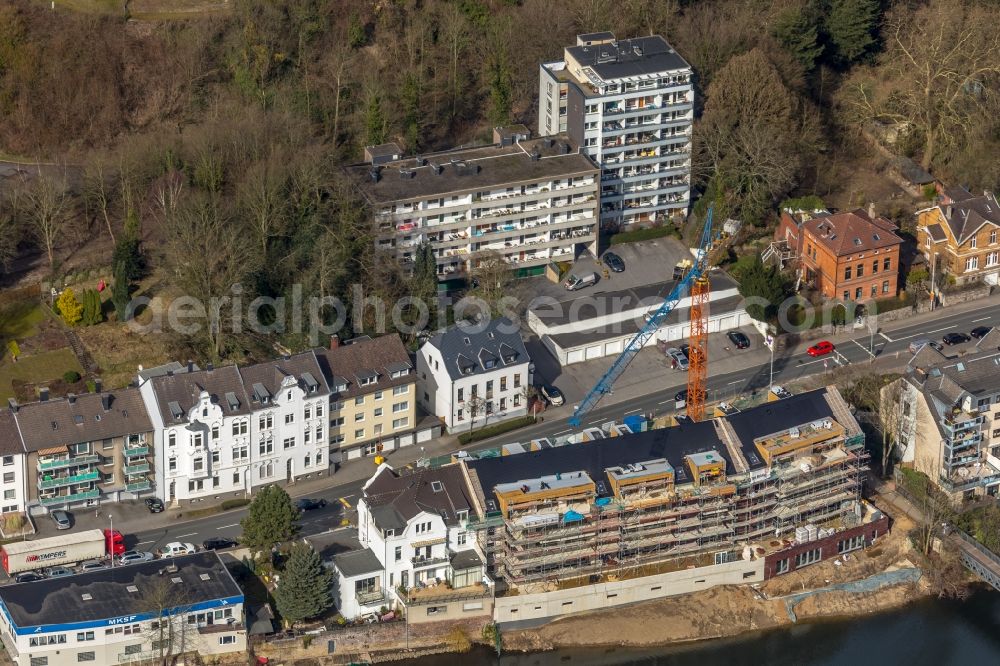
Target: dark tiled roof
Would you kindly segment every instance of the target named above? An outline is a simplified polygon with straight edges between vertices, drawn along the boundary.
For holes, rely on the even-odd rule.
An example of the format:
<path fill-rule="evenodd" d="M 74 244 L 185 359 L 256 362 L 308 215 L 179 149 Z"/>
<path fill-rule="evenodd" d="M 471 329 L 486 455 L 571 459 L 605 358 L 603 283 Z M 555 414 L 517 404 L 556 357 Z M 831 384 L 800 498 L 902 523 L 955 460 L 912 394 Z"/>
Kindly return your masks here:
<path fill-rule="evenodd" d="M 443 363 L 452 379 L 494 371 L 500 368 L 519 365 L 531 361 L 520 335 L 517 325 L 507 318 L 494 318 L 485 324 L 458 324 L 436 334 L 426 343 L 438 349 L 441 354 Z M 487 368 L 487 360 L 492 359 L 501 359 L 491 368 Z"/>
<path fill-rule="evenodd" d="M 658 429 L 588 442 L 584 444 L 568 445 L 512 455 L 468 461 L 468 466 L 476 473 L 487 498 L 492 497 L 494 488 L 498 485 L 562 473 L 584 471 L 596 482 L 603 481 L 608 489 L 605 469 L 664 458 L 674 467 L 677 483 L 690 482 L 685 456 L 714 450 L 726 460 L 728 473 L 733 473 L 735 469 L 712 421 L 693 422 L 687 422 L 675 427 Z"/>
<path fill-rule="evenodd" d="M 896 169 L 906 180 L 915 185 L 922 185 L 934 182 L 934 177 L 907 157 L 899 157 L 894 160 L 894 165 Z"/>
<path fill-rule="evenodd" d="M 849 255 L 855 253 L 896 246 L 902 244 L 902 239 L 895 233 L 896 225 L 882 217 L 870 218 L 865 210 L 857 210 L 827 215 L 820 215 L 804 222 L 803 227 L 809 231 L 815 240 L 825 246 L 837 256 Z"/>
<path fill-rule="evenodd" d="M 178 607 L 209 601 L 242 596 L 242 592 L 214 550 L 174 558 L 169 562 L 158 560 L 28 583 L 0 586 L 0 599 L 18 628 L 103 620 L 133 614 L 150 612 L 153 604 L 151 595 L 162 597 L 162 585 L 176 585 Z M 178 568 L 177 573 L 159 573 L 170 563 Z M 129 585 L 139 589 L 135 592 L 128 591 Z M 180 583 L 173 583 L 172 578 L 180 578 Z M 85 593 L 90 595 L 91 599 L 82 599 Z"/>
<path fill-rule="evenodd" d="M 927 226 L 927 231 L 932 240 L 936 242 L 940 242 L 946 240 L 946 235 L 943 229 L 940 224 L 934 223 Z"/>
<path fill-rule="evenodd" d="M 603 80 L 652 74 L 666 71 L 687 69 L 691 67 L 661 36 L 648 36 L 608 43 L 568 47 L 567 52 L 583 67 L 591 67 Z"/>
<path fill-rule="evenodd" d="M 365 548 L 340 554 L 334 557 L 334 563 L 343 576 L 348 577 L 353 577 L 369 573 L 381 572 L 383 568 L 380 562 L 375 555 L 369 548 Z"/>
<path fill-rule="evenodd" d="M 138 388 L 127 388 L 118 391 L 104 392 L 100 394 L 83 394 L 75 397 L 73 402 L 66 398 L 26 404 L 19 406 L 16 417 L 26 451 L 35 451 L 48 448 L 148 432 L 153 429 Z"/>
<path fill-rule="evenodd" d="M 974 198 L 975 195 L 963 187 L 959 186 L 949 186 L 943 188 L 942 195 L 947 201 L 954 202 L 959 202 Z"/>
<path fill-rule="evenodd" d="M 213 403 L 220 405 L 225 416 L 250 414 L 251 409 L 240 373 L 236 366 L 225 366 L 209 370 L 175 373 L 170 375 L 156 376 L 151 379 L 159 410 L 164 423 L 171 424 L 184 422 L 189 411 L 197 402 L 202 391 L 206 391 L 211 395 Z M 171 412 L 171 403 L 176 403 L 184 415 L 176 419 Z M 235 402 L 229 399 L 235 397 Z"/>
<path fill-rule="evenodd" d="M 372 339 L 362 339 L 356 342 L 343 344 L 334 349 L 316 349 L 315 353 L 321 370 L 332 394 L 337 398 L 348 398 L 415 382 L 415 376 L 409 354 L 397 333 Z M 360 377 L 373 375 L 377 375 L 376 383 L 361 386 Z M 411 369 L 409 373 L 395 379 L 391 377 L 393 370 Z M 338 385 L 346 385 L 346 389 L 342 391 L 337 390 Z"/>
<path fill-rule="evenodd" d="M 986 193 L 982 196 L 968 198 L 951 204 L 942 204 L 938 206 L 942 215 L 947 221 L 952 231 L 953 236 L 957 239 L 959 244 L 963 243 L 983 226 L 987 224 L 1000 226 L 1000 204 L 993 193 Z"/>
<path fill-rule="evenodd" d="M 369 482 L 364 490 L 366 503 L 371 507 L 372 516 L 378 526 L 384 529 L 399 529 L 415 516 L 424 511 L 442 516 L 449 525 L 457 521 L 457 511 L 470 511 L 472 505 L 461 469 L 458 465 L 448 465 L 434 469 L 420 469 L 415 472 L 402 474 L 384 466 L 380 473 Z"/>
<path fill-rule="evenodd" d="M 0 455 L 13 455 L 24 453 L 24 448 L 14 415 L 5 408 L 0 408 Z"/>
<path fill-rule="evenodd" d="M 277 359 L 239 369 L 243 383 L 251 400 L 255 400 L 254 386 L 262 386 L 267 394 L 268 398 L 272 398 L 279 392 L 282 382 L 289 376 L 294 377 L 298 386 L 312 397 L 328 395 L 329 391 L 317 358 L 314 352 L 310 350 L 284 358 Z"/>

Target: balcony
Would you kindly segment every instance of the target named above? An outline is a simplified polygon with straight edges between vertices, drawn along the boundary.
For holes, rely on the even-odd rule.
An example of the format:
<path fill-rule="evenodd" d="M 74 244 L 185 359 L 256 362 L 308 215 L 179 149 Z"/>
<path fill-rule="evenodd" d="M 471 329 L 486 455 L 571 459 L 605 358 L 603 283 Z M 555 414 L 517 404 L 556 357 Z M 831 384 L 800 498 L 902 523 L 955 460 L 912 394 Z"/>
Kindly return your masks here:
<path fill-rule="evenodd" d="M 100 490 L 96 488 L 65 495 L 59 495 L 40 497 L 39 502 L 44 506 L 48 506 L 81 501 L 98 498 L 100 495 Z"/>
<path fill-rule="evenodd" d="M 356 599 L 359 605 L 366 606 L 371 606 L 381 604 L 387 597 L 385 590 L 379 589 L 378 590 L 363 592 L 356 592 Z"/>
<path fill-rule="evenodd" d="M 152 484 L 150 480 L 146 479 L 145 480 L 128 483 L 126 485 L 126 490 L 135 492 L 148 490 L 152 488 Z"/>
<path fill-rule="evenodd" d="M 54 476 L 43 476 L 38 483 L 39 488 L 45 489 L 61 487 L 98 480 L 101 475 L 97 469 L 90 471 L 74 475 Z"/>
<path fill-rule="evenodd" d="M 69 457 L 54 459 L 39 459 L 38 464 L 38 469 L 43 470 L 58 469 L 73 466 L 78 466 L 99 463 L 101 459 L 100 455 L 96 454 L 80 455 Z"/>
<path fill-rule="evenodd" d="M 150 464 L 147 462 L 131 465 L 125 465 L 124 468 L 125 474 L 130 476 L 140 474 L 146 473 L 150 471 Z"/>
<path fill-rule="evenodd" d="M 128 446 L 124 449 L 124 455 L 127 457 L 142 457 L 147 456 L 150 450 L 148 446 L 138 446 L 134 447 Z"/>
<path fill-rule="evenodd" d="M 449 562 L 449 558 L 445 556 L 433 556 L 429 557 L 423 556 L 415 556 L 411 559 L 411 563 L 414 569 L 416 569 L 443 564 L 448 563 Z"/>

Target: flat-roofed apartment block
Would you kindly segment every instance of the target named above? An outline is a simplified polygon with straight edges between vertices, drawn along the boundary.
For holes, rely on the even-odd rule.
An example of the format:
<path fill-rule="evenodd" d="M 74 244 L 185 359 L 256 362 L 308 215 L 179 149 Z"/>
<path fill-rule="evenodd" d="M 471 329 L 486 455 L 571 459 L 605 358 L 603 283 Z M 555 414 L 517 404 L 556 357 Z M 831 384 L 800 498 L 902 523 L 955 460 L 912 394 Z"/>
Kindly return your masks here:
<path fill-rule="evenodd" d="M 398 148 L 387 150 L 384 145 L 366 149 L 368 164 L 348 168 L 376 215 L 379 234 L 376 247 L 394 253 L 402 263 L 411 266 L 420 243 L 429 242 L 433 248 L 440 280 L 462 277 L 488 252 L 497 252 L 519 275 L 540 274 L 551 260 L 573 261 L 583 247 L 596 254 L 599 169 L 564 135 L 531 140 L 525 127 L 496 128 L 493 145 L 458 149 L 403 159 Z"/>
<path fill-rule="evenodd" d="M 862 484 L 869 464 L 861 430 L 835 387 L 828 387 L 706 421 L 634 433 L 618 425 L 608 433 L 597 429 L 585 431 L 583 443 L 555 446 L 548 439 L 533 442 L 526 453 L 523 446 L 506 447 L 504 456 L 461 461 L 467 469 L 478 507 L 467 528 L 475 530 L 491 576 L 509 588 L 524 588 L 519 594 L 569 589 L 581 584 L 615 581 L 742 561 L 748 564 L 737 580 L 762 579 L 768 557 L 780 562 L 781 551 L 818 539 L 836 537 L 837 547 L 815 548 L 823 552 L 770 568 L 773 576 L 865 544 L 885 528 L 884 517 L 861 500 Z M 732 578 L 713 579 L 709 567 L 689 585 L 732 582 Z M 698 589 L 680 586 L 654 596 Z"/>
<path fill-rule="evenodd" d="M 134 388 L 103 392 L 98 386 L 98 392 L 49 400 L 47 388 L 42 390 L 42 401 L 11 406 L 25 449 L 26 502 L 29 512 L 76 505 L 95 505 L 101 500 L 120 501 L 152 493 L 155 487 L 153 478 L 154 462 L 152 443 L 153 428 L 139 391 Z"/>
<path fill-rule="evenodd" d="M 539 134 L 565 133 L 601 166 L 601 224 L 605 229 L 685 217 L 690 201 L 691 149 L 694 95 L 691 66 L 659 35 L 617 41 L 611 32 L 578 35 L 576 45 L 565 48 L 562 60 L 540 64 Z"/>

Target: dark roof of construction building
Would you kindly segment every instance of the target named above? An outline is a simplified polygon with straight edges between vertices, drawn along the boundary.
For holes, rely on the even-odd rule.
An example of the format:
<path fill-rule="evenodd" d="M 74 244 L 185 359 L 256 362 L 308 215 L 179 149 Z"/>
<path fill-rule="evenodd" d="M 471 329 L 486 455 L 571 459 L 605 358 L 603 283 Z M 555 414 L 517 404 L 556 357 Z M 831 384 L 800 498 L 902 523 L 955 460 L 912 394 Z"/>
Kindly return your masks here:
<path fill-rule="evenodd" d="M 138 388 L 126 388 L 115 391 L 108 391 L 97 394 L 84 394 L 19 405 L 15 416 L 26 451 L 36 451 L 79 443 L 96 441 L 152 431 L 152 426 Z"/>
<path fill-rule="evenodd" d="M 8 410 L 0 408 L 0 455 L 6 456 L 20 454 L 24 453 L 24 446 L 17 425 L 14 414 Z"/>
<path fill-rule="evenodd" d="M 316 349 L 315 353 L 320 367 L 332 394 L 336 398 L 349 398 L 415 382 L 410 356 L 397 333 L 373 338 L 361 338 L 342 344 L 332 349 Z M 393 377 L 393 372 L 399 376 Z"/>
<path fill-rule="evenodd" d="M 651 430 L 577 444 L 571 444 L 511 455 L 468 461 L 467 466 L 474 471 L 487 498 L 491 497 L 495 486 L 551 475 L 579 471 L 585 471 L 595 483 L 604 482 L 605 495 L 610 493 L 605 469 L 664 458 L 674 467 L 676 483 L 686 483 L 691 480 L 684 457 L 696 453 L 715 451 L 725 459 L 728 473 L 733 473 L 735 469 L 712 420 L 699 422 L 684 422 L 674 427 Z"/>
<path fill-rule="evenodd" d="M 508 146 L 492 145 L 455 149 L 386 163 L 378 170 L 370 164 L 355 165 L 345 168 L 371 203 L 380 204 L 413 199 L 423 199 L 523 183 L 527 183 L 579 175 L 596 175 L 600 170 L 586 155 L 582 154 L 566 135 L 522 141 Z M 371 176 L 377 171 L 377 180 Z M 539 159 L 531 158 L 534 152 Z"/>
<path fill-rule="evenodd" d="M 278 394 L 284 382 L 290 377 L 295 380 L 295 384 L 310 397 L 326 396 L 330 393 L 315 353 L 311 350 L 305 352 L 241 368 L 240 372 L 246 392 L 251 401 L 258 405 L 262 403 L 261 397 L 266 396 L 268 402 Z"/>
<path fill-rule="evenodd" d="M 400 473 L 385 465 L 364 487 L 365 500 L 370 509 L 374 521 L 379 528 L 400 530 L 405 527 L 408 521 L 423 512 L 439 515 L 449 524 L 456 524 L 458 511 L 469 512 L 473 504 L 467 494 L 467 489 L 461 469 L 458 465 L 448 465 L 438 468 L 421 468 L 414 472 Z"/>
<path fill-rule="evenodd" d="M 224 416 L 246 415 L 250 413 L 251 409 L 240 373 L 236 366 L 226 366 L 212 369 L 187 371 L 184 367 L 180 373 L 174 372 L 164 375 L 154 376 L 151 380 L 163 423 L 167 425 L 186 422 L 189 411 L 197 404 L 202 391 L 207 392 L 211 397 L 213 403 L 220 405 Z"/>
<path fill-rule="evenodd" d="M 0 600 L 18 628 L 90 622 L 150 613 L 163 604 L 165 585 L 168 593 L 166 599 L 176 599 L 176 606 L 168 600 L 169 607 L 187 607 L 204 602 L 238 597 L 242 602 L 243 593 L 215 551 L 206 551 L 174 558 L 111 568 L 34 582 L 0 586 Z"/>
<path fill-rule="evenodd" d="M 425 343 L 434 347 L 440 352 L 444 366 L 452 379 L 473 376 L 527 363 L 530 359 L 519 332 L 518 326 L 509 319 L 502 317 L 489 319 L 486 323 L 460 323 L 436 334 Z"/>
<path fill-rule="evenodd" d="M 381 572 L 383 568 L 381 563 L 370 548 L 365 548 L 339 554 L 333 558 L 333 562 L 342 575 L 349 578 L 372 573 Z"/>
<path fill-rule="evenodd" d="M 866 211 L 861 209 L 826 215 L 818 215 L 804 222 L 802 226 L 809 231 L 815 240 L 826 247 L 837 256 L 841 256 L 901 245 L 902 239 L 896 234 L 897 226 L 884 217 L 870 217 Z"/>
<path fill-rule="evenodd" d="M 656 35 L 601 43 L 568 47 L 565 50 L 583 67 L 589 67 L 602 79 L 606 81 L 616 79 L 642 76 L 663 72 L 690 69 L 689 63 L 674 50 L 662 37 Z"/>
<path fill-rule="evenodd" d="M 1000 203 L 993 193 L 987 192 L 982 196 L 968 198 L 948 204 L 940 204 L 938 208 L 952 230 L 952 234 L 960 244 L 976 233 L 984 225 L 1000 226 Z"/>

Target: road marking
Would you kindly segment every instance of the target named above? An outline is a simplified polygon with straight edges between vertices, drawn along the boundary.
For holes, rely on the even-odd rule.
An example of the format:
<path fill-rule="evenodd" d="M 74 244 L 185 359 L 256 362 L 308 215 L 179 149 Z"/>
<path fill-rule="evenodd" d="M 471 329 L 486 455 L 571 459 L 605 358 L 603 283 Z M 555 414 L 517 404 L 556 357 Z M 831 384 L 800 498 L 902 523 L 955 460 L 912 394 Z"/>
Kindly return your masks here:
<path fill-rule="evenodd" d="M 803 366 L 824 362 L 830 359 L 826 358 L 819 358 L 811 361 L 801 361 L 799 365 Z"/>
<path fill-rule="evenodd" d="M 675 400 L 671 399 L 670 400 L 666 400 L 658 403 L 656 404 L 661 405 L 672 404 L 676 402 Z"/>
<path fill-rule="evenodd" d="M 339 501 L 345 508 L 350 509 L 353 507 L 351 505 L 346 498 L 342 497 L 338 499 L 340 500 Z"/>
<path fill-rule="evenodd" d="M 850 341 L 853 342 L 867 354 L 872 355 L 869 349 L 860 343 L 853 339 Z"/>
<path fill-rule="evenodd" d="M 636 409 L 624 412 L 624 415 L 627 415 L 640 412 L 643 410 L 640 408 L 638 409 Z"/>
<path fill-rule="evenodd" d="M 883 338 L 888 342 L 894 342 L 894 340 L 888 336 L 883 332 L 879 332 L 879 335 Z"/>
<path fill-rule="evenodd" d="M 140 546 L 142 545 L 154 543 L 157 541 L 155 540 L 149 540 L 147 541 L 142 541 L 137 543 L 136 545 Z"/>
<path fill-rule="evenodd" d="M 731 382 L 726 383 L 728 384 L 726 385 L 730 385 L 742 383 L 745 380 L 735 380 Z"/>
<path fill-rule="evenodd" d="M 972 320 L 971 324 L 972 323 L 976 323 L 989 320 L 992 317 L 983 317 L 983 318 Z"/>
<path fill-rule="evenodd" d="M 182 535 L 177 535 L 177 538 L 182 538 L 186 537 L 195 536 L 199 534 L 196 532 L 194 533 L 190 533 Z"/>
<path fill-rule="evenodd" d="M 572 432 L 572 430 L 564 430 L 553 434 L 552 436 L 555 437 Z"/>
<path fill-rule="evenodd" d="M 234 524 L 224 526 L 220 526 L 219 528 L 216 529 L 225 529 L 233 527 L 238 527 L 240 523 L 236 523 Z"/>
<path fill-rule="evenodd" d="M 901 341 L 920 336 L 924 336 L 929 335 L 933 333 L 944 331 L 957 327 L 957 324 L 950 326 L 932 331 L 922 332 L 898 338 L 894 341 Z"/>

